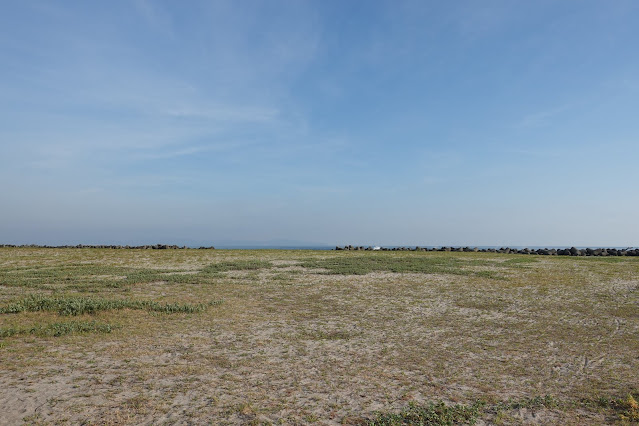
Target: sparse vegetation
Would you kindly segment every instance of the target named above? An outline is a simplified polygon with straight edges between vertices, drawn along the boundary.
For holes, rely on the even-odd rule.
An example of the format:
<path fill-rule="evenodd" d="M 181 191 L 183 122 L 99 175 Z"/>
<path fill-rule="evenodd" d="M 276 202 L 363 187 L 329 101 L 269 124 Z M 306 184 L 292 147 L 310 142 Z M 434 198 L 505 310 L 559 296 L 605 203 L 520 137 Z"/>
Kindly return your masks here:
<path fill-rule="evenodd" d="M 81 423 L 92 417 L 114 424 L 178 422 L 244 424 L 328 423 L 396 425 L 411 424 L 518 424 L 536 422 L 550 424 L 634 424 L 638 423 L 639 318 L 639 257 L 562 257 L 450 252 L 377 252 L 190 250 L 133 250 L 0 248 L 0 405 L 8 422 Z"/>
<path fill-rule="evenodd" d="M 302 333 L 302 337 L 306 339 L 315 340 L 331 340 L 350 339 L 358 334 L 342 330 L 332 330 L 328 331 L 320 330 L 315 331 L 307 331 Z"/>
<path fill-rule="evenodd" d="M 0 338 L 9 337 L 19 335 L 33 335 L 41 337 L 57 337 L 73 333 L 86 333 L 90 332 L 109 333 L 115 328 L 113 325 L 97 321 L 71 321 L 69 322 L 56 322 L 48 324 L 28 327 L 16 327 L 0 328 Z"/>
<path fill-rule="evenodd" d="M 246 270 L 254 270 L 267 269 L 272 267 L 271 263 L 267 261 L 255 260 L 237 260 L 235 261 L 229 261 L 217 262 L 209 265 L 203 269 L 202 273 L 215 273 L 231 271 Z"/>
<path fill-rule="evenodd" d="M 301 266 L 307 268 L 324 269 L 326 274 L 339 275 L 363 275 L 376 272 L 411 273 L 436 274 L 471 275 L 489 278 L 500 277 L 492 270 L 475 270 L 474 267 L 485 267 L 502 268 L 502 262 L 496 262 L 474 258 L 465 258 L 457 256 L 425 256 L 420 253 L 413 254 L 401 253 L 402 254 L 380 252 L 366 255 L 346 255 L 342 257 L 333 257 L 321 259 L 308 259 L 302 262 Z"/>
<path fill-rule="evenodd" d="M 81 297 L 52 297 L 37 295 L 32 295 L 20 300 L 9 304 L 0 308 L 0 314 L 43 311 L 56 312 L 61 315 L 71 315 L 94 314 L 99 311 L 125 309 L 134 309 L 168 313 L 189 313 L 200 312 L 204 310 L 206 306 L 205 304 L 180 304 L 176 303 L 168 304 L 161 304 L 157 302 L 148 300 L 130 300 L 104 299 Z"/>
<path fill-rule="evenodd" d="M 629 394 L 624 398 L 611 398 L 601 397 L 598 402 L 600 406 L 613 411 L 616 412 L 622 422 L 627 423 L 639 423 L 639 404 L 636 399 L 639 398 L 639 393 L 633 394 Z"/>
<path fill-rule="evenodd" d="M 420 405 L 412 403 L 406 408 L 398 413 L 382 413 L 368 423 L 371 426 L 427 425 L 437 426 L 441 425 L 468 424 L 475 424 L 481 413 L 481 409 L 484 404 L 480 402 L 470 406 L 461 404 L 448 405 L 441 401 L 436 403 L 432 403 L 425 405 Z"/>

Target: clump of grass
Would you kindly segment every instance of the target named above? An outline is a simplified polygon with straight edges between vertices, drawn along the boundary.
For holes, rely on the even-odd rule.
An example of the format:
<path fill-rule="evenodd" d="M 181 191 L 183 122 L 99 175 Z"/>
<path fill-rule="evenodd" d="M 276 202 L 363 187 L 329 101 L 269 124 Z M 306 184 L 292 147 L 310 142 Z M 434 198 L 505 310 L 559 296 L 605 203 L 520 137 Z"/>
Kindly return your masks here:
<path fill-rule="evenodd" d="M 0 314 L 43 311 L 56 312 L 61 315 L 70 315 L 93 314 L 99 311 L 126 309 L 144 310 L 157 312 L 170 313 L 188 313 L 201 312 L 206 308 L 206 304 L 161 304 L 157 302 L 148 300 L 129 300 L 123 299 L 115 300 L 99 298 L 85 297 L 56 297 L 37 295 L 32 295 L 23 299 L 0 308 Z"/>
<path fill-rule="evenodd" d="M 639 423 L 639 404 L 635 398 L 636 395 L 629 394 L 626 398 L 609 398 L 603 397 L 599 399 L 598 404 L 599 405 L 605 408 L 611 409 L 617 413 L 622 422 Z"/>
<path fill-rule="evenodd" d="M 0 338 L 4 338 L 19 335 L 34 335 L 40 337 L 57 337 L 73 333 L 87 333 L 91 332 L 104 333 L 109 333 L 116 327 L 107 323 L 96 321 L 71 321 L 69 322 L 59 322 L 43 325 L 38 325 L 30 327 L 16 327 L 0 328 Z"/>
<path fill-rule="evenodd" d="M 639 404 L 636 400 L 632 395 L 628 395 L 628 396 L 620 405 L 623 411 L 620 415 L 621 419 L 633 422 L 639 422 Z"/>
<path fill-rule="evenodd" d="M 374 426 L 424 425 L 434 425 L 475 424 L 480 415 L 484 402 L 478 402 L 470 406 L 461 404 L 448 405 L 441 401 L 440 402 L 421 405 L 410 403 L 407 408 L 398 413 L 379 413 L 375 419 L 369 421 L 367 425 Z"/>
<path fill-rule="evenodd" d="M 211 264 L 203 269 L 201 273 L 209 274 L 213 274 L 223 272 L 241 270 L 250 270 L 269 269 L 272 267 L 272 263 L 267 261 L 257 260 L 238 260 L 234 261 L 229 261 L 219 262 Z"/>

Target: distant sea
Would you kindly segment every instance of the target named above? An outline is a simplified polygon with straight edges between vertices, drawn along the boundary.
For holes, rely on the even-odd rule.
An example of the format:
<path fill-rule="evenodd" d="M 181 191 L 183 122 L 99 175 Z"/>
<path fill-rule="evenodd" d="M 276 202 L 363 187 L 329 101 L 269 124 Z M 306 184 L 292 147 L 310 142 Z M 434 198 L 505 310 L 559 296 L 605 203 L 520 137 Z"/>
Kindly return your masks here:
<path fill-rule="evenodd" d="M 253 250 L 257 250 L 261 249 L 266 250 L 326 250 L 331 250 L 335 248 L 335 246 L 279 246 L 257 245 L 236 245 L 238 246 L 215 245 L 215 249 L 234 249 Z"/>

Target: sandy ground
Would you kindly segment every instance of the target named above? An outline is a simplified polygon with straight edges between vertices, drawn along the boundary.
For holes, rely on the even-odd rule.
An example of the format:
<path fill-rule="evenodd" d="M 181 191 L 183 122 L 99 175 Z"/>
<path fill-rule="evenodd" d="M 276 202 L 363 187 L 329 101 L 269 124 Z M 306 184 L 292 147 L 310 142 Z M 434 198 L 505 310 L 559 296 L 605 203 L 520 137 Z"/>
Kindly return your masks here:
<path fill-rule="evenodd" d="M 364 275 L 324 275 L 321 269 L 303 269 L 295 255 L 273 258 L 274 269 L 225 272 L 214 285 L 174 284 L 160 281 L 138 284 L 126 294 L 159 298 L 179 295 L 189 300 L 223 299 L 225 303 L 198 314 L 153 315 L 147 312 L 120 311 L 101 315 L 121 327 L 108 334 L 71 335 L 55 338 L 22 336 L 4 340 L 0 352 L 0 424 L 40 423 L 135 424 L 360 424 L 380 412 L 399 411 L 408 404 L 440 400 L 450 403 L 471 403 L 479 398 L 493 403 L 552 395 L 561 405 L 557 407 L 534 406 L 510 407 L 483 415 L 478 424 L 604 424 L 616 421 L 609 412 L 579 404 L 579 400 L 624 395 L 639 388 L 639 316 L 631 308 L 636 305 L 639 279 L 635 262 L 624 268 L 541 261 L 509 272 L 506 281 L 444 274 L 374 272 Z M 201 258 L 177 263 L 186 275 L 197 273 Z"/>

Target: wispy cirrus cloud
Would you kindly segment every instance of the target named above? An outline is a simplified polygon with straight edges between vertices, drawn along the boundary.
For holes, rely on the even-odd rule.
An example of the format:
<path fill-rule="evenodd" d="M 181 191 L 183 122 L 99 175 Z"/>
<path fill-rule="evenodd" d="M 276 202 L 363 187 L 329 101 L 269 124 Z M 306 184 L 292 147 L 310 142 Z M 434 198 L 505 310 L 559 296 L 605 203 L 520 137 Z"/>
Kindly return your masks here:
<path fill-rule="evenodd" d="M 525 128 L 546 126 L 552 124 L 553 120 L 565 112 L 571 109 L 572 105 L 567 104 L 531 113 L 526 115 L 519 121 L 515 125 L 515 127 Z"/>
<path fill-rule="evenodd" d="M 177 149 L 162 149 L 146 150 L 140 153 L 131 156 L 132 159 L 143 160 L 158 160 L 192 156 L 197 155 L 202 155 L 210 153 L 214 153 L 227 152 L 237 150 L 242 147 L 250 144 L 236 141 L 231 141 L 229 142 L 222 142 L 212 143 L 205 145 L 190 145 Z"/>
<path fill-rule="evenodd" d="M 136 10 L 149 26 L 156 30 L 158 30 L 173 38 L 175 37 L 175 31 L 172 18 L 169 13 L 156 2 L 153 2 L 149 0 L 135 0 L 133 4 L 134 4 Z"/>
<path fill-rule="evenodd" d="M 279 110 L 276 108 L 246 107 L 226 106 L 219 105 L 210 107 L 192 106 L 170 108 L 166 111 L 167 115 L 174 117 L 183 118 L 208 119 L 209 120 L 229 122 L 244 122 L 261 123 L 273 121 L 279 117 Z"/>

